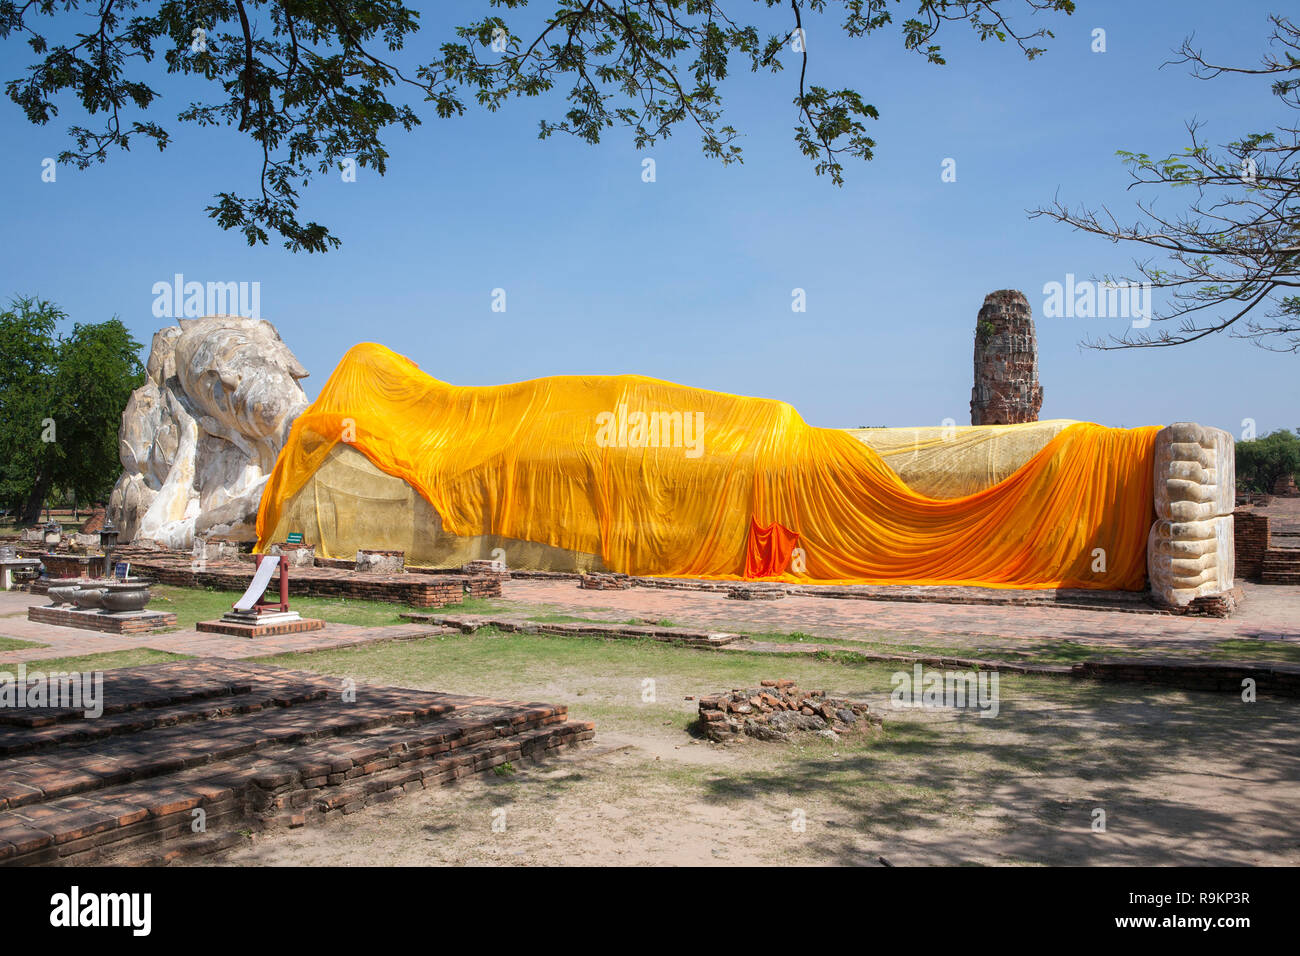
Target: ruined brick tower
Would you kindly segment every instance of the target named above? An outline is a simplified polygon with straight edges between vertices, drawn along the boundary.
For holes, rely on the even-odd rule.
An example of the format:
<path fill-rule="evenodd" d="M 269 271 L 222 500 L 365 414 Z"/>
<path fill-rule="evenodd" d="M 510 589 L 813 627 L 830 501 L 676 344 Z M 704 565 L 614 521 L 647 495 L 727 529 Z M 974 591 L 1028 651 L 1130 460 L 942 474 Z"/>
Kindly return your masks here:
<path fill-rule="evenodd" d="M 974 382 L 971 401 L 971 421 L 973 425 L 1011 424 L 1037 421 L 1043 398 L 1043 390 L 1038 380 L 1036 335 L 1030 306 L 1024 294 L 1015 290 L 1001 290 L 988 294 L 978 316 L 974 345 Z"/>

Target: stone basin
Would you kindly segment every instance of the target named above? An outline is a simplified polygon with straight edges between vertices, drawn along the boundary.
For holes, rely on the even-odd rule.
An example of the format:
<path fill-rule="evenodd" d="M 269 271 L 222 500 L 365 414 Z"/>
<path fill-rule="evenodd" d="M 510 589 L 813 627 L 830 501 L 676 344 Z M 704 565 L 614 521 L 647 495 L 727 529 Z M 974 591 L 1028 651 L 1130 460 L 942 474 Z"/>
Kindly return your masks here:
<path fill-rule="evenodd" d="M 51 580 L 47 593 L 51 600 L 53 607 L 72 603 L 72 598 L 81 586 L 79 579 L 57 579 Z"/>
<path fill-rule="evenodd" d="M 142 581 L 138 582 L 125 581 L 120 583 L 105 585 L 102 604 L 108 611 L 116 613 L 138 611 L 144 609 L 152 598 L 148 584 Z"/>
<path fill-rule="evenodd" d="M 83 587 L 78 588 L 71 596 L 72 603 L 79 608 L 85 609 L 102 608 L 104 605 L 105 587 Z"/>
<path fill-rule="evenodd" d="M 48 593 L 54 606 L 70 604 L 85 610 L 101 609 L 111 613 L 123 613 L 143 610 L 151 600 L 150 581 L 144 578 L 136 577 L 124 579 L 89 578 L 59 579 L 52 580 Z"/>

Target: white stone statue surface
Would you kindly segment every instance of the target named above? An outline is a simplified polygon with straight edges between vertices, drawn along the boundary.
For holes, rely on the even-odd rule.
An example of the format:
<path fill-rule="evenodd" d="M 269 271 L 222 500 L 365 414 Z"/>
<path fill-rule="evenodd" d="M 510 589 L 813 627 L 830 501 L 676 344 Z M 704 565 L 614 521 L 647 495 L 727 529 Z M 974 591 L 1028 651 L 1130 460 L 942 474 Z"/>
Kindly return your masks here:
<path fill-rule="evenodd" d="M 154 334 L 144 384 L 133 393 L 122 416 L 119 451 L 124 470 L 111 495 L 108 514 L 119 529 L 121 541 L 185 550 L 191 549 L 196 538 L 218 533 L 238 540 L 255 540 L 255 521 L 262 491 L 295 418 L 309 403 L 298 381 L 308 375 L 269 321 L 232 316 L 213 316 L 183 320 Z"/>
<path fill-rule="evenodd" d="M 1220 429 L 1184 422 L 1165 427 L 1157 434 L 1154 459 L 1154 489 L 1156 520 L 1148 537 L 1148 569 L 1152 595 L 1159 603 L 1182 608 L 1197 598 L 1223 594 L 1233 589 L 1235 568 L 1233 512 L 1235 496 L 1235 445 L 1231 435 Z"/>

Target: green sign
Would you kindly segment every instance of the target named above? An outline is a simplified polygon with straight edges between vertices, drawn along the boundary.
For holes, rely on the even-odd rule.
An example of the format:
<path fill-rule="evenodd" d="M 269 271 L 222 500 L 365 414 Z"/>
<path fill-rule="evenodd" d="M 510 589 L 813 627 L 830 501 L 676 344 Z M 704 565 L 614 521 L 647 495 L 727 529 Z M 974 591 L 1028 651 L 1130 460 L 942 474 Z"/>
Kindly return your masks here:
<path fill-rule="evenodd" d="M 292 532 L 287 535 L 287 543 L 292 544 L 299 544 L 303 543 L 303 534 L 300 532 Z"/>

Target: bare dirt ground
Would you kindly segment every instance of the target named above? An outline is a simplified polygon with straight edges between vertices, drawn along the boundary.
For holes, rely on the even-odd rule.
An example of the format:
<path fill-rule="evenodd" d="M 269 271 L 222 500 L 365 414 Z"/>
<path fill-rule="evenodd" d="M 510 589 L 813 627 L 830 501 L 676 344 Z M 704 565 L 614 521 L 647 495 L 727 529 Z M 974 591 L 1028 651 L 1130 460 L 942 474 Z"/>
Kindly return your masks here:
<path fill-rule="evenodd" d="M 609 666 L 576 670 L 563 664 L 547 673 L 507 674 L 493 693 L 524 680 L 546 699 L 567 700 L 575 716 L 597 720 L 596 746 L 554 761 L 416 794 L 318 828 L 260 834 L 222 860 L 229 864 L 369 865 L 502 864 L 654 865 L 750 863 L 901 865 L 1300 865 L 1300 828 L 1293 813 L 1300 795 L 1300 738 L 1293 701 L 1245 703 L 1231 697 L 1037 678 L 1003 678 L 1001 712 L 989 720 L 966 710 L 890 711 L 886 670 L 785 661 L 780 665 L 870 703 L 886 717 L 887 732 L 873 739 L 814 740 L 800 745 L 755 742 L 724 746 L 697 740 L 686 731 L 695 704 L 682 700 L 681 689 L 734 686 L 719 673 L 692 679 L 697 662 L 710 672 L 736 665 L 735 656 L 656 647 L 648 672 L 662 675 L 659 704 L 639 704 L 634 675 L 647 672 L 648 661 L 624 659 L 620 645 L 596 643 Z M 358 673 L 360 661 L 321 661 L 324 671 Z M 389 666 L 377 662 L 363 672 L 390 679 Z M 1105 813 L 1105 831 L 1093 829 L 1097 810 Z M 510 638 L 513 658 L 523 638 Z"/>

